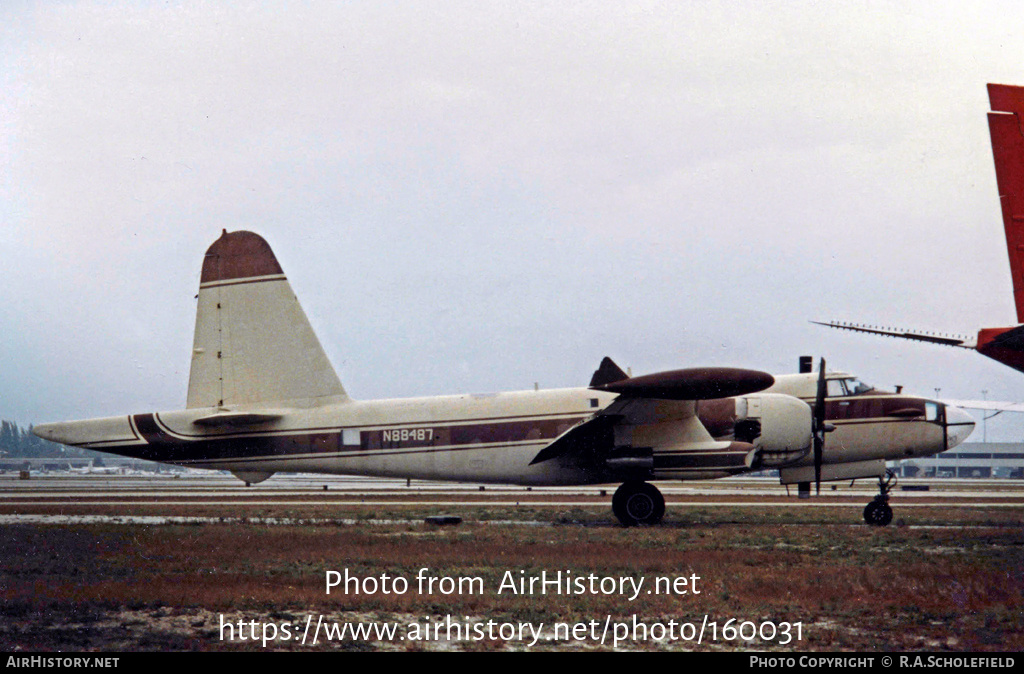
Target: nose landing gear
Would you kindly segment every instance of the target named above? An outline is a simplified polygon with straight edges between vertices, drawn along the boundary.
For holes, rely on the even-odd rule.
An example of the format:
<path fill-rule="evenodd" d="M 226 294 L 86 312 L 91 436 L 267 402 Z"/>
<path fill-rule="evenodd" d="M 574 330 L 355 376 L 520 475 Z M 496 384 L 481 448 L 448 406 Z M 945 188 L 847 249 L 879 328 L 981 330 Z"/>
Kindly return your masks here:
<path fill-rule="evenodd" d="M 894 472 L 887 470 L 885 476 L 879 476 L 879 487 L 880 493 L 865 507 L 863 515 L 866 523 L 875 526 L 887 526 L 892 521 L 893 513 L 891 508 L 888 503 L 889 493 L 894 486 L 896 481 Z"/>
<path fill-rule="evenodd" d="M 637 480 L 623 483 L 613 495 L 612 504 L 613 513 L 624 526 L 653 525 L 660 523 L 664 515 L 665 509 L 665 503 L 664 498 L 658 489 L 649 483 Z"/>

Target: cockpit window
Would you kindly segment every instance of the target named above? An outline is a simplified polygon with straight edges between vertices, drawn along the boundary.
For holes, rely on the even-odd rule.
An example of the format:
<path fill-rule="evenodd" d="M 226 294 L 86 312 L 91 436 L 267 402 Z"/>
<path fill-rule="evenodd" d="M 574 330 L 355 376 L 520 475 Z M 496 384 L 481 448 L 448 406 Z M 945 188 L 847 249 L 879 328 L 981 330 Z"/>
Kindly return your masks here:
<path fill-rule="evenodd" d="M 870 386 L 859 380 L 853 377 L 841 379 L 832 379 L 827 381 L 827 397 L 834 397 L 853 396 L 864 394 L 873 391 L 874 387 Z"/>
<path fill-rule="evenodd" d="M 860 395 L 874 390 L 875 388 L 855 378 L 843 379 L 844 384 L 847 389 L 849 395 Z"/>
<path fill-rule="evenodd" d="M 839 397 L 847 395 L 845 388 L 842 383 L 843 380 L 833 379 L 827 381 L 827 397 Z"/>

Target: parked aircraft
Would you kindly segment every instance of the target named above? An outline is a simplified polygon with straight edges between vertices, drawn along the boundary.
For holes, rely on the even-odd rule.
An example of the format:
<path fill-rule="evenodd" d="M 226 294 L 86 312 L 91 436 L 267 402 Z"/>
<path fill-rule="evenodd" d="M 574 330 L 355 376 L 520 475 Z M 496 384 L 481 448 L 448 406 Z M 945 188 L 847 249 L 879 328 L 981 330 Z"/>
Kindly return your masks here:
<path fill-rule="evenodd" d="M 83 475 L 111 475 L 124 474 L 127 472 L 124 468 L 101 466 L 96 466 L 91 465 L 78 468 L 71 468 L 70 472 Z"/>
<path fill-rule="evenodd" d="M 927 342 L 956 347 L 971 349 L 1024 373 L 1024 125 L 1024 87 L 1007 85 L 988 84 L 991 111 L 988 118 L 995 167 L 1010 266 L 1017 317 L 1019 325 L 1006 327 L 980 329 L 975 339 L 967 336 L 923 332 L 900 328 L 867 325 L 838 321 L 812 322 L 834 328 Z M 1004 411 L 1006 403 L 993 404 L 986 401 L 970 401 L 971 408 Z"/>
<path fill-rule="evenodd" d="M 256 233 L 225 231 L 206 253 L 202 267 L 186 410 L 34 425 L 36 435 L 65 444 L 195 468 L 227 470 L 248 483 L 260 482 L 278 471 L 334 473 L 420 479 L 541 485 L 621 484 L 612 500 L 614 514 L 626 525 L 659 523 L 665 511 L 664 497 L 649 481 L 716 478 L 779 467 L 782 483 L 801 483 L 807 492 L 811 482 L 879 477 L 880 494 L 864 511 L 867 522 L 886 525 L 891 519 L 885 461 L 934 454 L 963 442 L 975 422 L 962 410 L 920 397 L 876 392 L 848 375 L 827 372 L 822 361 L 818 372 L 775 377 L 765 372 L 732 368 L 694 368 L 630 377 L 606 357 L 586 388 L 363 401 L 348 397 L 268 244 Z"/>

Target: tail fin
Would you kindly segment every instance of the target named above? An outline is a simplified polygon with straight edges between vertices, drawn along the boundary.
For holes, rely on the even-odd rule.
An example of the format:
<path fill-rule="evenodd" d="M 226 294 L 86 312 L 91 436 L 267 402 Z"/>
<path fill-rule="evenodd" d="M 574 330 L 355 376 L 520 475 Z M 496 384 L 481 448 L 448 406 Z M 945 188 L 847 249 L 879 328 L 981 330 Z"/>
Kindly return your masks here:
<path fill-rule="evenodd" d="M 243 231 L 225 232 L 206 252 L 201 275 L 187 404 L 188 408 L 217 407 L 287 401 L 301 401 L 307 404 L 345 400 L 347 396 L 272 251 L 264 239 L 254 233 Z"/>
<path fill-rule="evenodd" d="M 1024 323 L 1024 128 L 1021 121 L 1024 116 L 1024 87 L 994 84 L 988 84 L 991 111 L 988 116 L 997 181 L 1006 236 L 1018 323 Z"/>

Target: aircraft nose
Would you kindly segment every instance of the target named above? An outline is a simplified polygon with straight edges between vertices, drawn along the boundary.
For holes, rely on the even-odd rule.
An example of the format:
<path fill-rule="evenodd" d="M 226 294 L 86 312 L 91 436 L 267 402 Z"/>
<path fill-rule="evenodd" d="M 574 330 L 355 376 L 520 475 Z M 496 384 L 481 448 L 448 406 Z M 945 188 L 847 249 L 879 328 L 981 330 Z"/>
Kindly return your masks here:
<path fill-rule="evenodd" d="M 947 449 L 950 449 L 964 442 L 972 432 L 976 423 L 974 419 L 969 413 L 958 407 L 947 405 L 945 409 L 947 444 Z"/>

